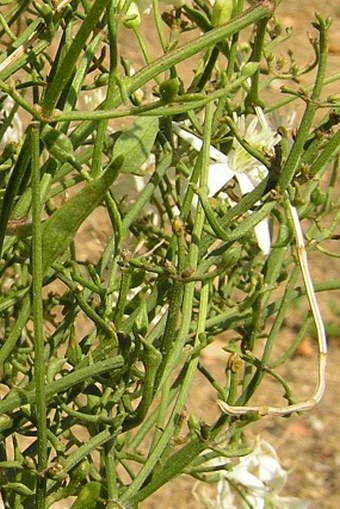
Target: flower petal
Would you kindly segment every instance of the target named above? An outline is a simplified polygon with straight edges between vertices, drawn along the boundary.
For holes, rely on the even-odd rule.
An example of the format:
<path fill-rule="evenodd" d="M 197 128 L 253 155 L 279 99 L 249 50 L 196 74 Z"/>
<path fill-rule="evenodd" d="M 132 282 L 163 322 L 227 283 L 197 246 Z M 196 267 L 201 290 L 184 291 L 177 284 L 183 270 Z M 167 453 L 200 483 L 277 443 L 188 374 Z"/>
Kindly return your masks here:
<path fill-rule="evenodd" d="M 261 221 L 254 227 L 254 231 L 256 236 L 257 242 L 261 250 L 264 254 L 269 254 L 271 249 L 271 240 L 268 219 L 264 219 Z"/>
<path fill-rule="evenodd" d="M 230 472 L 226 474 L 226 478 L 230 479 L 243 486 L 253 494 L 259 495 L 264 498 L 267 492 L 266 486 L 264 484 L 261 479 L 260 479 L 255 475 L 250 472 L 245 468 L 239 468 L 237 467 Z"/>
<path fill-rule="evenodd" d="M 245 173 L 237 172 L 235 175 L 238 182 L 240 186 L 242 196 L 243 195 L 249 193 L 254 190 L 255 187 L 250 177 Z"/>
<path fill-rule="evenodd" d="M 281 509 L 309 509 L 310 505 L 308 501 L 296 498 L 297 497 L 275 497 L 273 507 L 277 507 Z"/>
<path fill-rule="evenodd" d="M 219 191 L 223 188 L 226 183 L 234 177 L 234 173 L 231 169 L 226 162 L 217 162 L 209 165 L 208 177 L 208 181 L 209 195 L 211 197 L 215 195 Z"/>
<path fill-rule="evenodd" d="M 176 133 L 179 136 L 192 146 L 192 148 L 199 152 L 201 151 L 203 146 L 203 142 L 200 138 L 193 134 L 181 128 L 178 123 L 172 122 L 173 129 Z M 210 158 L 218 162 L 223 162 L 228 163 L 228 157 L 220 151 L 211 145 L 209 149 Z"/>

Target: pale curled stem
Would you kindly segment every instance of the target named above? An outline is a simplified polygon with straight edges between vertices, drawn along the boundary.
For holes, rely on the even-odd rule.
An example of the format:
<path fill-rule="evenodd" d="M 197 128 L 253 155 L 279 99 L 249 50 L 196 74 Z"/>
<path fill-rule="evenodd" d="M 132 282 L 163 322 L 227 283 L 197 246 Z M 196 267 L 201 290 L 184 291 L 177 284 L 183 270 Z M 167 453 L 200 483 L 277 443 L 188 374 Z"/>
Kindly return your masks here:
<path fill-rule="evenodd" d="M 251 412 L 255 412 L 262 416 L 269 415 L 282 416 L 296 412 L 309 410 L 319 403 L 324 393 L 325 388 L 327 350 L 327 342 L 324 324 L 316 297 L 311 276 L 309 270 L 307 256 L 301 226 L 296 208 L 288 202 L 288 210 L 290 214 L 294 229 L 296 239 L 297 253 L 299 263 L 312 316 L 316 327 L 318 347 L 318 364 L 316 388 L 311 398 L 305 401 L 283 407 L 269 406 L 236 406 L 230 405 L 223 401 L 219 400 L 218 404 L 221 410 L 226 414 L 236 416 L 245 415 Z"/>

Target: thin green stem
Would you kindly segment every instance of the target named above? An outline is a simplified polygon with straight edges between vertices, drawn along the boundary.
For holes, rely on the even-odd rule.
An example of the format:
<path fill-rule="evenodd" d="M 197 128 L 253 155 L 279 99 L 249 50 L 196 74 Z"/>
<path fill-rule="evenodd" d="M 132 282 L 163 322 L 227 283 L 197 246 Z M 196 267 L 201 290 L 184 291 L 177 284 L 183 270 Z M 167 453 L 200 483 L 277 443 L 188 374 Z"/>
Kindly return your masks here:
<path fill-rule="evenodd" d="M 109 1 L 110 0 L 96 0 L 91 8 L 68 50 L 57 69 L 57 71 L 52 81 L 48 85 L 42 107 L 43 114 L 47 119 L 51 114 L 70 77 L 74 71 L 75 66 L 81 52 L 90 34 L 95 28 L 101 15 L 104 11 Z"/>
<path fill-rule="evenodd" d="M 237 33 L 232 36 L 231 44 L 230 45 L 228 62 L 227 69 L 227 77 L 231 80 L 235 71 L 235 67 L 237 55 L 239 38 L 240 33 Z M 234 0 L 233 16 L 238 16 L 242 13 L 244 6 L 244 0 Z"/>
<path fill-rule="evenodd" d="M 118 28 L 118 24 L 114 15 L 115 13 L 114 0 L 110 0 L 107 9 L 106 15 L 108 30 L 110 53 L 110 62 L 109 77 L 107 93 L 104 105 L 104 110 L 108 110 L 112 107 L 111 105 L 117 90 L 115 78 L 115 73 L 117 72 L 118 56 L 117 57 L 118 50 L 117 46 Z M 93 178 L 97 178 L 101 171 L 101 164 L 103 151 L 108 125 L 108 119 L 102 119 L 98 124 L 97 132 L 94 145 L 92 165 L 91 170 L 91 174 Z"/>
<path fill-rule="evenodd" d="M 60 393 L 64 392 L 73 386 L 85 381 L 89 382 L 90 379 L 103 373 L 109 372 L 111 376 L 121 376 L 124 369 L 124 359 L 120 356 L 117 357 L 97 362 L 88 366 L 83 367 L 71 372 L 63 377 L 48 384 L 45 389 L 46 401 L 50 400 Z M 35 387 L 34 389 L 27 388 L 25 391 L 21 390 L 14 391 L 6 398 L 0 401 L 0 413 L 9 413 L 16 409 L 26 404 L 33 405 L 37 399 Z"/>
<path fill-rule="evenodd" d="M 42 231 L 41 216 L 42 206 L 40 196 L 40 146 L 39 125 L 33 124 L 31 138 L 32 146 L 32 261 L 32 304 L 34 335 L 34 346 L 35 354 L 34 367 L 35 369 L 34 376 L 36 391 L 36 397 L 35 404 L 37 424 L 38 454 L 38 463 L 37 468 L 38 472 L 36 498 L 37 509 L 45 509 L 45 504 L 46 484 L 45 471 L 47 464 L 47 435 L 45 377 L 44 338 L 43 323 L 44 325 L 43 308 L 42 286 L 43 277 L 42 254 Z"/>
<path fill-rule="evenodd" d="M 250 61 L 259 63 L 262 57 L 262 53 L 265 40 L 266 30 L 267 24 L 269 20 L 269 17 L 265 17 L 257 22 L 256 27 L 257 28 L 252 55 L 251 56 Z M 265 105 L 259 96 L 259 83 L 260 69 L 251 77 L 251 85 L 250 90 L 245 100 L 246 109 L 253 111 L 254 106 L 258 105 L 262 107 Z"/>
<path fill-rule="evenodd" d="M 288 104 L 299 99 L 299 95 L 288 95 L 282 99 L 267 105 L 264 109 L 265 113 L 270 113 L 288 105 Z M 340 72 L 338 72 L 330 75 L 324 79 L 324 86 L 331 84 L 340 80 Z M 312 92 L 314 86 L 314 82 L 305 89 L 308 92 Z"/>
<path fill-rule="evenodd" d="M 319 25 L 318 25 L 320 33 L 320 59 L 316 79 L 310 98 L 307 99 L 307 104 L 293 145 L 287 159 L 278 182 L 278 187 L 282 193 L 288 186 L 293 178 L 304 150 L 304 145 L 307 139 L 312 122 L 317 109 L 317 101 L 321 93 L 324 82 L 326 70 L 328 50 L 328 34 L 329 22 L 326 21 L 319 17 Z"/>
<path fill-rule="evenodd" d="M 193 377 L 196 371 L 198 360 L 198 356 L 189 361 L 177 399 L 168 422 L 160 438 L 148 458 L 143 467 L 129 487 L 124 493 L 121 499 L 123 503 L 129 501 L 141 500 L 145 498 L 144 496 L 140 497 L 140 491 L 141 487 L 155 466 L 159 461 L 164 451 L 167 446 L 175 428 L 178 417 L 182 412 Z M 185 288 L 183 300 L 183 321 L 173 346 L 173 351 L 164 370 L 161 382 L 160 387 L 168 380 L 168 376 L 176 363 L 190 329 L 192 310 L 192 304 L 194 287 L 194 283 L 189 283 Z M 209 150 L 211 137 L 212 107 L 208 105 L 205 118 L 205 129 L 203 145 L 201 176 L 202 185 L 206 185 L 209 162 Z M 204 211 L 199 204 L 194 230 L 192 236 L 193 242 L 190 247 L 189 258 L 191 266 L 196 267 L 198 260 L 198 240 L 202 232 L 204 221 Z M 202 289 L 196 334 L 195 333 L 194 347 L 199 345 L 199 334 L 204 331 L 207 312 L 209 289 L 209 282 Z M 166 390 L 164 395 L 170 395 Z"/>
<path fill-rule="evenodd" d="M 135 494 L 131 496 L 128 500 L 133 503 L 142 501 L 149 497 L 149 496 L 172 478 L 182 472 L 192 461 L 206 446 L 202 440 L 194 439 L 182 449 L 187 453 L 181 456 L 181 461 L 170 461 L 171 469 L 168 464 L 163 465 L 160 461 L 160 468 L 157 469 L 157 473 L 151 482 L 141 489 L 135 490 Z M 188 365 L 182 385 L 172 413 L 172 417 L 167 428 L 173 429 L 178 416 L 182 414 L 194 376 L 196 374 L 199 358 L 198 356 L 191 359 Z M 205 324 L 209 302 L 209 283 L 204 283 L 201 289 L 200 300 L 196 333 L 193 348 L 197 347 L 200 342 L 199 338 L 201 333 L 205 331 Z M 164 441 L 165 432 L 157 445 Z M 188 455 L 186 449 L 189 449 L 190 453 Z"/>
<path fill-rule="evenodd" d="M 96 121 L 106 119 L 110 119 L 123 118 L 131 116 L 154 116 L 158 117 L 167 116 L 173 116 L 185 113 L 189 113 L 194 110 L 203 108 L 209 103 L 230 95 L 237 91 L 242 84 L 250 77 L 248 75 L 241 75 L 223 88 L 210 93 L 206 95 L 198 93 L 196 94 L 188 94 L 180 95 L 167 105 L 161 100 L 153 102 L 138 107 L 117 109 L 115 107 L 115 102 L 111 103 L 114 109 L 90 111 L 83 111 L 55 112 L 51 120 L 61 122 L 79 121 L 83 120 L 88 121 Z M 80 143 L 75 140 L 73 143 L 75 146 Z"/>
<path fill-rule="evenodd" d="M 127 95 L 129 96 L 142 87 L 156 76 L 175 65 L 192 56 L 228 37 L 268 15 L 271 11 L 274 5 L 258 5 L 249 9 L 226 25 L 214 29 L 193 41 L 171 51 L 155 60 L 149 65 L 142 69 L 133 76 L 125 79 Z M 80 145 L 89 135 L 93 130 L 95 123 L 92 121 L 83 125 L 73 133 L 71 139 L 75 148 Z M 123 102 L 121 97 L 118 93 L 111 107 L 117 108 Z"/>
<path fill-rule="evenodd" d="M 153 7 L 153 11 L 158 37 L 162 47 L 163 53 L 165 53 L 167 49 L 167 41 L 164 33 L 161 16 L 159 6 L 159 0 L 152 0 Z"/>
<path fill-rule="evenodd" d="M 117 497 L 118 488 L 115 468 L 116 464 L 116 452 L 114 446 L 115 442 L 113 438 L 104 445 L 105 461 L 105 468 L 107 491 L 107 496 L 108 502 L 107 507 L 110 509 L 110 501 L 114 501 Z M 113 502 L 113 509 L 115 506 Z"/>

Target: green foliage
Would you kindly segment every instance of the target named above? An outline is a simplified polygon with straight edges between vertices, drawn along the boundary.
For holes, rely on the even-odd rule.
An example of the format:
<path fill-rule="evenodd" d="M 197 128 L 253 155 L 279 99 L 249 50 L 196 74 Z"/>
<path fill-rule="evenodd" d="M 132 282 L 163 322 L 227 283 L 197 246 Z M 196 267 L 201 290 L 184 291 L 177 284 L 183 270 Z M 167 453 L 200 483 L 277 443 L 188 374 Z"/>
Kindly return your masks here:
<path fill-rule="evenodd" d="M 324 97 L 323 84 L 339 80 L 339 74 L 326 77 L 327 39 L 330 22 L 317 15 L 314 64 L 300 69 L 292 58 L 285 61 L 275 51 L 288 36 L 274 16 L 275 2 L 256 2 L 246 11 L 242 1 L 229 2 L 225 13 L 219 1 L 213 9 L 201 0 L 160 13 L 154 1 L 155 38 L 159 38 L 163 53 L 153 61 L 143 38 L 143 22 L 130 24 L 128 38 L 135 36 L 145 62 L 134 74 L 134 62 L 124 44 L 129 2 L 73 0 L 33 2 L 3 0 L 0 21 L 0 89 L 12 99 L 1 120 L 0 191 L 1 202 L 0 231 L 1 260 L 0 265 L 0 353 L 2 398 L 0 402 L 0 491 L 5 509 L 46 508 L 71 496 L 76 498 L 71 508 L 135 508 L 175 476 L 185 473 L 201 480 L 219 472 L 214 460 L 245 454 L 248 449 L 243 429 L 262 415 L 252 407 L 253 396 L 261 397 L 264 381 L 270 376 L 278 382 L 288 405 L 295 404 L 294 391 L 280 373 L 280 367 L 289 361 L 311 322 L 307 319 L 296 339 L 277 356 L 274 348 L 288 311 L 312 293 L 298 285 L 302 246 L 296 258 L 296 225 L 290 207 L 297 207 L 308 240 L 307 253 L 316 248 L 326 256 L 338 256 L 321 244 L 337 239 L 339 201 L 336 192 L 338 170 L 340 105 L 337 97 Z M 196 381 L 209 388 L 213 407 L 186 413 Z M 264 92 L 275 79 L 291 83 L 271 105 L 264 103 Z M 282 112 L 291 103 L 305 106 L 301 119 L 292 128 Z M 200 60 L 187 83 L 178 72 L 178 64 L 200 54 Z M 205 354 L 212 343 L 221 344 L 219 370 L 208 368 Z M 7 140 L 8 125 L 18 118 L 23 125 L 19 139 Z M 303 89 L 294 84 L 316 66 L 316 81 Z M 222 413 L 216 401 L 245 409 L 244 415 Z M 316 291 L 339 290 L 340 281 L 318 281 Z M 228 176 L 213 197 L 211 190 L 224 173 Z M 278 124 L 269 126 L 270 112 L 282 114 Z M 97 237 L 87 249 L 86 226 Z M 266 249 L 262 231 L 271 236 L 271 249 Z M 239 44 L 239 34 L 246 29 L 248 43 Z"/>

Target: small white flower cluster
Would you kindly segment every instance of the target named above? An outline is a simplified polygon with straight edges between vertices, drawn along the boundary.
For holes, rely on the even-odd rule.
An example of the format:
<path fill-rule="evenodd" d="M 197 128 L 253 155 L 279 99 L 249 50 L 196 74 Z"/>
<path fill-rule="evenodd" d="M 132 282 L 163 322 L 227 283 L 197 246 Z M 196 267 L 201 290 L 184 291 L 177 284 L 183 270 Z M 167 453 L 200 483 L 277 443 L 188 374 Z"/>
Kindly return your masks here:
<path fill-rule="evenodd" d="M 309 509 L 309 502 L 293 497 L 284 497 L 280 494 L 287 481 L 287 472 L 282 467 L 276 452 L 272 445 L 263 440 L 259 439 L 253 452 L 246 456 L 230 461 L 230 470 L 222 470 L 217 486 L 215 499 L 209 497 L 203 492 L 199 492 L 197 488 L 194 493 L 197 499 L 201 500 L 210 509 L 245 509 L 251 507 L 255 509 Z M 213 460 L 215 466 L 227 463 L 225 457 Z"/>
<path fill-rule="evenodd" d="M 210 145 L 210 156 L 211 162 L 209 166 L 208 179 L 209 196 L 212 197 L 217 195 L 230 201 L 231 205 L 235 205 L 230 200 L 227 194 L 223 193 L 223 187 L 234 177 L 239 186 L 240 194 L 244 195 L 254 190 L 257 185 L 265 178 L 268 172 L 267 168 L 245 150 L 235 138 L 232 148 L 228 156 Z M 280 136 L 270 126 L 262 110 L 257 107 L 255 116 L 248 124 L 243 114 L 237 118 L 236 114 L 233 119 L 240 134 L 251 146 L 270 155 L 273 155 L 275 146 L 280 140 Z M 255 234 L 259 247 L 264 254 L 269 254 L 271 247 L 271 239 L 268 219 L 266 218 L 254 227 Z M 148 173 L 147 168 L 151 162 L 147 161 L 146 166 L 146 174 L 141 177 L 134 176 L 124 180 L 119 184 L 124 185 L 124 191 L 130 199 L 142 190 L 148 181 Z M 200 152 L 203 145 L 202 139 L 183 128 L 187 126 L 173 122 L 173 129 L 177 136 L 187 142 L 195 151 Z M 156 209 L 149 207 L 148 213 L 153 212 L 155 224 L 158 223 Z M 121 191 L 121 187 L 116 184 L 115 189 Z M 180 211 L 174 210 L 175 215 Z M 194 205 L 198 206 L 196 201 Z"/>

